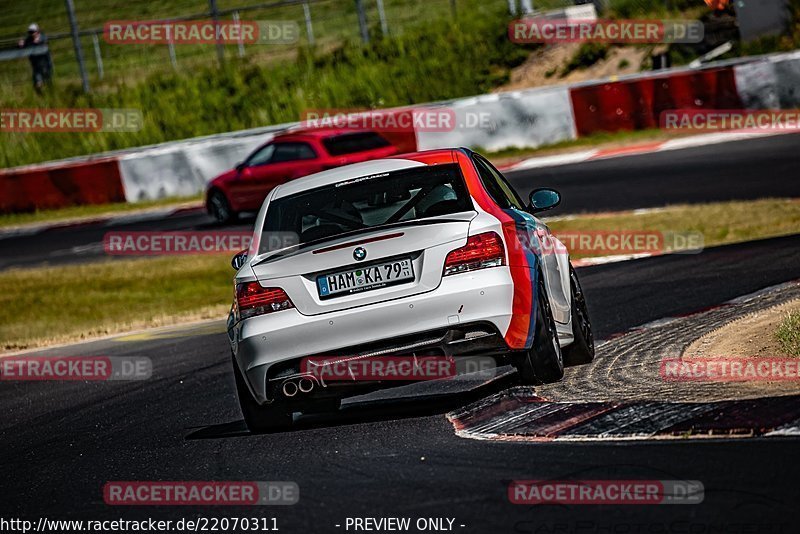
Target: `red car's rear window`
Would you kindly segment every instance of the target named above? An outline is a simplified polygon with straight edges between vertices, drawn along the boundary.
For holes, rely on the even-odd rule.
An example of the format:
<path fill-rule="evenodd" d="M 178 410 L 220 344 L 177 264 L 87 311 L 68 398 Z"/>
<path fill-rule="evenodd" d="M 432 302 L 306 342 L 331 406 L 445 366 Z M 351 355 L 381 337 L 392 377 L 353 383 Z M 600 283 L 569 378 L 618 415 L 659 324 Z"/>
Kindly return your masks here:
<path fill-rule="evenodd" d="M 391 143 L 375 132 L 357 132 L 334 136 L 324 139 L 322 142 L 329 154 L 333 156 L 339 156 L 348 154 L 368 151 L 391 146 Z"/>

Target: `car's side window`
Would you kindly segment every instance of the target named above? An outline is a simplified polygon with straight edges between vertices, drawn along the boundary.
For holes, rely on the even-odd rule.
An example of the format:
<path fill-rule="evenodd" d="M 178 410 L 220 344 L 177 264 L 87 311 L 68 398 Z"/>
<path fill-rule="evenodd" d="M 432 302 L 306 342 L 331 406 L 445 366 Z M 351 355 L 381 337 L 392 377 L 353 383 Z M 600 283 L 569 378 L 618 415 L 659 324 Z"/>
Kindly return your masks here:
<path fill-rule="evenodd" d="M 488 162 L 476 154 L 473 159 L 480 176 L 489 194 L 500 207 L 506 209 L 510 208 L 523 209 L 524 205 L 521 200 L 502 175 L 491 166 Z"/>
<path fill-rule="evenodd" d="M 512 203 L 514 208 L 524 210 L 526 205 L 526 204 L 507 180 L 504 175 L 497 170 L 490 162 L 481 157 L 492 173 L 496 178 L 500 186 Z"/>
<path fill-rule="evenodd" d="M 316 154 L 312 148 L 308 143 L 296 142 L 292 142 L 290 143 L 277 143 L 275 151 L 271 161 L 272 163 L 289 162 L 293 161 L 314 159 L 317 157 Z"/>
<path fill-rule="evenodd" d="M 250 157 L 247 162 L 247 166 L 251 167 L 258 166 L 270 163 L 272 157 L 275 150 L 276 145 L 270 144 L 263 147 Z"/>
<path fill-rule="evenodd" d="M 332 156 L 339 156 L 384 148 L 392 145 L 390 142 L 375 132 L 360 132 L 333 136 L 325 139 L 322 142 L 328 152 Z"/>

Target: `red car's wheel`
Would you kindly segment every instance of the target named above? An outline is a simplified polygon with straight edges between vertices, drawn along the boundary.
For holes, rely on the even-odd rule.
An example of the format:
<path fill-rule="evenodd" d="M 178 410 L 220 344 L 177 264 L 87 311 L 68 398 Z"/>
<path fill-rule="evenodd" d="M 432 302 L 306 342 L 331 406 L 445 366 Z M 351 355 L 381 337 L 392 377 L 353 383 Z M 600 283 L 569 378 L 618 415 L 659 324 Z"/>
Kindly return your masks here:
<path fill-rule="evenodd" d="M 209 214 L 213 216 L 220 224 L 228 224 L 236 221 L 239 214 L 232 209 L 228 200 L 223 192 L 215 189 L 210 192 L 208 197 L 207 206 Z"/>

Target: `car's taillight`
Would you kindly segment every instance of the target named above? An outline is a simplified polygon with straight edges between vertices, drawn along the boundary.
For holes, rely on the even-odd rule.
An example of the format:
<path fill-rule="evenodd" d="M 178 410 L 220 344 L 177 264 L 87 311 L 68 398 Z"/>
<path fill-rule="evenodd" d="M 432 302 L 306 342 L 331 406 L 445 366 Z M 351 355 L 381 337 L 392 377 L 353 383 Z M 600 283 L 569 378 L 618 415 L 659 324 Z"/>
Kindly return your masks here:
<path fill-rule="evenodd" d="M 236 289 L 236 297 L 240 320 L 255 316 L 293 308 L 293 304 L 283 289 L 277 288 L 264 288 L 258 282 L 238 283 Z"/>
<path fill-rule="evenodd" d="M 488 232 L 469 237 L 466 245 L 449 253 L 445 261 L 444 276 L 491 267 L 501 266 L 505 264 L 505 253 L 503 243 L 499 235 L 494 232 Z"/>

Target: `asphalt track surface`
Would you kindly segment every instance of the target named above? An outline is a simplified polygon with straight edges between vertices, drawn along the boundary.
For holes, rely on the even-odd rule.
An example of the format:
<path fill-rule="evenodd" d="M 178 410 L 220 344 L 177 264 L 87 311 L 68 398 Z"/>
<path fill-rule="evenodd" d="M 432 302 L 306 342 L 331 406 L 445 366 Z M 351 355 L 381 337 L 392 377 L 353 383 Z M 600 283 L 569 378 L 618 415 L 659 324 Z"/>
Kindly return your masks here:
<path fill-rule="evenodd" d="M 350 405 L 339 414 L 301 418 L 293 431 L 252 436 L 243 426 L 235 397 L 227 343 L 219 323 L 47 350 L 50 355 L 148 356 L 154 362 L 153 377 L 145 382 L 67 383 L 42 382 L 1 382 L 0 470 L 0 517 L 100 518 L 276 516 L 281 532 L 342 532 L 347 517 L 455 517 L 456 532 L 662 532 L 796 532 L 796 504 L 800 498 L 797 439 L 783 438 L 672 442 L 567 444 L 498 443 L 457 438 L 444 413 L 513 385 L 513 376 L 444 396 L 449 389 L 433 382 L 384 396 L 389 400 Z M 797 261 L 800 235 L 708 250 L 701 254 L 661 257 L 580 269 L 599 337 L 604 338 L 653 319 L 695 311 L 768 286 L 800 277 Z M 296 481 L 300 488 L 300 502 L 294 506 L 253 508 L 111 507 L 103 504 L 102 485 L 114 480 L 231 480 Z M 511 479 L 701 480 L 706 490 L 703 504 L 654 506 L 523 506 L 510 504 L 505 491 Z"/>
<path fill-rule="evenodd" d="M 43 352 L 52 355 L 148 356 L 153 362 L 153 378 L 142 382 L 0 382 L 0 470 L 0 517 L 103 519 L 229 517 L 276 517 L 281 533 L 344 532 L 347 517 L 453 517 L 455 532 L 746 533 L 797 532 L 796 506 L 800 500 L 798 440 L 788 438 L 573 444 L 474 441 L 457 437 L 445 413 L 514 385 L 513 375 L 453 392 L 450 385 L 428 383 L 350 404 L 338 414 L 300 418 L 292 432 L 252 435 L 244 428 L 236 400 L 224 327 L 221 322 L 97 341 Z M 765 287 L 800 278 L 800 235 L 709 249 L 700 254 L 674 255 L 579 269 L 598 337 L 606 338 L 652 320 L 694 312 Z M 103 504 L 102 487 L 107 481 L 208 480 L 295 481 L 300 487 L 300 503 L 286 507 L 113 507 Z M 508 482 L 520 479 L 700 480 L 705 486 L 705 500 L 697 505 L 603 506 L 560 505 L 524 506 L 510 504 L 507 495 Z M 754 196 L 791 196 L 788 190 L 774 192 L 756 178 Z M 653 185 L 629 180 L 630 197 Z M 616 159 L 620 174 L 636 162 Z M 580 380 L 582 374 L 573 372 L 568 380 Z"/>
<path fill-rule="evenodd" d="M 696 203 L 735 200 L 749 200 L 770 197 L 800 197 L 800 181 L 797 174 L 800 163 L 800 134 L 786 134 L 687 149 L 508 173 L 508 178 L 524 197 L 535 187 L 554 187 L 562 193 L 563 204 L 549 215 L 659 207 L 679 203 Z M 105 257 L 102 245 L 103 237 L 108 231 L 183 231 L 250 230 L 253 218 L 243 220 L 243 224 L 231 227 L 219 227 L 203 212 L 177 214 L 163 219 L 125 224 L 97 224 L 49 230 L 33 235 L 0 238 L 0 269 L 41 265 L 58 265 L 96 260 Z"/>

